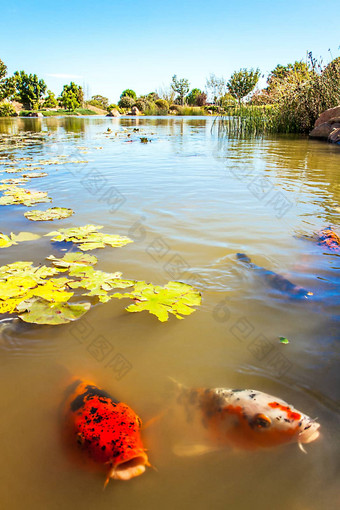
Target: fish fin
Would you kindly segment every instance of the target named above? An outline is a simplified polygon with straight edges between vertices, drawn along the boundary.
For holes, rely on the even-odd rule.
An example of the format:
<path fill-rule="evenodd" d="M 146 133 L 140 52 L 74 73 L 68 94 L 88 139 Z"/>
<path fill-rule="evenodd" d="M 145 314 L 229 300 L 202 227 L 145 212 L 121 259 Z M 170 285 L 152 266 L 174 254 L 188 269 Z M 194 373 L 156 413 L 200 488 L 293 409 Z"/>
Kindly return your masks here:
<path fill-rule="evenodd" d="M 193 457 L 198 456 L 217 451 L 220 449 L 216 446 L 201 444 L 178 444 L 174 446 L 172 450 L 174 454 L 180 457 Z"/>
<path fill-rule="evenodd" d="M 164 417 L 166 413 L 166 411 L 162 411 L 162 412 L 150 419 L 142 426 L 142 430 L 144 430 L 150 426 L 151 426 L 158 421 Z"/>
<path fill-rule="evenodd" d="M 303 446 L 301 442 L 298 442 L 298 446 L 301 451 L 306 454 L 307 454 L 307 452 Z"/>
<path fill-rule="evenodd" d="M 104 482 L 103 491 L 105 490 L 110 480 L 110 477 L 111 471 L 109 471 Z"/>
<path fill-rule="evenodd" d="M 236 258 L 242 262 L 247 263 L 251 263 L 251 260 L 246 254 L 242 253 L 237 253 L 236 256 Z"/>

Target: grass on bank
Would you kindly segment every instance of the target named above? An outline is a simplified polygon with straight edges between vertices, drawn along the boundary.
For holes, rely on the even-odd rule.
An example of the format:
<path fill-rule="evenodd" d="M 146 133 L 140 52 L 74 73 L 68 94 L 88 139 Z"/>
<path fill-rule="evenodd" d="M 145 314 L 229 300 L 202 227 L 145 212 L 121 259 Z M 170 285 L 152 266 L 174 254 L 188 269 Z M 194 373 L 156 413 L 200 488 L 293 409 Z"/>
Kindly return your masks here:
<path fill-rule="evenodd" d="M 84 108 L 78 108 L 73 111 L 68 111 L 63 109 L 53 110 L 39 110 L 39 113 L 42 113 L 44 117 L 72 115 L 96 115 L 96 113 L 91 110 Z M 32 112 L 32 110 L 23 110 L 18 114 L 21 116 L 29 116 Z"/>

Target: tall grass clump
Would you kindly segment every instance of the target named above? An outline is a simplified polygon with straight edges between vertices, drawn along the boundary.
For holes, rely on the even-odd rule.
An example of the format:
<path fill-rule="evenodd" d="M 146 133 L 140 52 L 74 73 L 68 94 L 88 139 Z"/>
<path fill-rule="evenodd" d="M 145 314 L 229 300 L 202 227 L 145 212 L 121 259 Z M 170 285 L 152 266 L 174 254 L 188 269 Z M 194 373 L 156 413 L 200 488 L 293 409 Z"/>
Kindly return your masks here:
<path fill-rule="evenodd" d="M 276 133 L 307 133 L 313 129 L 316 120 L 322 112 L 330 108 L 340 105 L 340 56 L 326 66 L 314 59 L 310 53 L 308 58 L 307 71 L 302 74 L 298 72 L 289 72 L 284 80 L 272 81 L 269 87 L 264 91 L 270 104 L 263 106 L 254 106 L 250 104 L 241 105 L 227 110 L 227 115 L 218 120 L 218 129 L 225 134 L 235 137 L 253 136 Z"/>

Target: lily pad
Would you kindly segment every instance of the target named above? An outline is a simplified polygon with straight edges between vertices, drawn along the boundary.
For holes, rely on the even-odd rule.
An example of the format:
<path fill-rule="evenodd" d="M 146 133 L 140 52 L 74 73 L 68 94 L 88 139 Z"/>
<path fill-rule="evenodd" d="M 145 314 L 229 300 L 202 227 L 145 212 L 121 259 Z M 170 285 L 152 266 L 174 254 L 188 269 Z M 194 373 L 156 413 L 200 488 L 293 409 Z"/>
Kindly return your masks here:
<path fill-rule="evenodd" d="M 145 310 L 154 315 L 162 322 L 168 321 L 170 313 L 174 315 L 179 319 L 183 319 L 185 315 L 189 315 L 196 310 L 191 306 L 199 306 L 201 303 L 201 295 L 198 290 L 187 284 L 179 282 L 169 281 L 164 287 L 160 286 L 156 286 L 142 282 L 137 282 L 131 292 L 122 294 L 116 293 L 111 297 L 122 298 L 130 298 L 134 300 L 134 304 L 129 305 L 126 310 L 130 312 L 139 312 Z"/>
<path fill-rule="evenodd" d="M 49 236 L 53 236 L 51 241 L 59 241 L 72 242 L 78 244 L 79 249 L 83 251 L 87 251 L 99 248 L 103 248 L 107 245 L 114 247 L 121 247 L 133 241 L 127 237 L 118 235 L 104 234 L 97 231 L 104 226 L 88 224 L 82 227 L 77 227 L 65 229 L 61 229 L 44 235 Z"/>
<path fill-rule="evenodd" d="M 49 175 L 45 172 L 29 172 L 31 173 L 22 174 L 22 177 L 25 178 L 38 178 L 43 177 Z"/>
<path fill-rule="evenodd" d="M 8 236 L 2 233 L 0 233 L 0 248 L 5 248 L 10 246 L 16 243 Z"/>
<path fill-rule="evenodd" d="M 8 236 L 2 233 L 0 233 L 0 248 L 5 248 L 14 245 L 18 244 L 19 242 L 30 241 L 38 239 L 42 236 L 28 232 L 20 232 L 19 234 L 15 234 L 11 233 L 10 236 Z"/>
<path fill-rule="evenodd" d="M 89 302 L 75 304 L 71 304 L 63 302 L 59 303 L 52 303 L 42 298 L 34 297 L 20 303 L 17 307 L 20 319 L 26 322 L 38 324 L 46 324 L 55 325 L 68 323 L 74 320 L 77 320 L 89 310 L 91 306 Z"/>
<path fill-rule="evenodd" d="M 39 283 L 43 283 L 45 278 L 49 276 L 53 276 L 59 273 L 60 269 L 44 266 L 34 267 L 32 262 L 23 261 L 19 261 L 4 266 L 0 266 L 0 280 L 6 280 L 14 278 L 12 277 L 28 278 L 32 278 L 35 282 Z"/>
<path fill-rule="evenodd" d="M 25 217 L 32 221 L 50 221 L 58 219 L 63 219 L 71 216 L 74 212 L 71 208 L 52 207 L 45 211 L 35 210 L 28 211 L 24 213 Z"/>
<path fill-rule="evenodd" d="M 97 264 L 97 259 L 94 255 L 85 254 L 81 252 L 73 252 L 75 253 L 70 252 L 65 254 L 63 258 L 58 258 L 52 255 L 46 258 L 51 261 L 53 265 L 57 267 L 64 268 L 69 268 L 74 266 L 93 265 Z"/>
<path fill-rule="evenodd" d="M 24 189 L 17 187 L 13 186 L 10 190 L 4 191 L 4 195 L 0 199 L 0 205 L 9 205 L 22 204 L 26 206 L 30 206 L 39 203 L 51 201 L 51 199 L 46 192 L 37 191 Z"/>
<path fill-rule="evenodd" d="M 107 293 L 115 288 L 124 288 L 133 286 L 136 282 L 125 280 L 123 284 L 120 280 L 122 273 L 118 272 L 114 273 L 108 273 L 98 270 L 94 270 L 92 266 L 72 266 L 69 272 L 70 276 L 75 276 L 81 279 L 78 281 L 73 281 L 69 283 L 69 287 L 73 289 L 76 288 L 84 288 L 90 291 L 83 295 L 92 296 L 96 296 L 102 302 L 107 302 L 111 298 Z"/>

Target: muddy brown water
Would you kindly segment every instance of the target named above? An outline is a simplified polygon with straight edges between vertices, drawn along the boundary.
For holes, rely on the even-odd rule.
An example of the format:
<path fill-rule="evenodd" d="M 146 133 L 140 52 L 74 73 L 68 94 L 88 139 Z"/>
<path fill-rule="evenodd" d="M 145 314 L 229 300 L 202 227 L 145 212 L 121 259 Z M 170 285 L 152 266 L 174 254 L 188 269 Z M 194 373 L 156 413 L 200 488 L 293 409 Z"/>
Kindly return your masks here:
<path fill-rule="evenodd" d="M 51 118 L 47 119 L 0 119 L 0 157 L 33 157 L 31 161 L 20 161 L 18 167 L 66 156 L 64 165 L 43 165 L 49 176 L 32 180 L 27 187 L 50 192 L 54 206 L 73 207 L 75 216 L 56 222 L 31 222 L 24 217 L 25 206 L 0 206 L 1 232 L 30 231 L 42 235 L 57 228 L 91 223 L 103 225 L 105 232 L 130 236 L 135 242 L 119 249 L 107 248 L 93 252 L 99 258 L 98 269 L 123 272 L 125 277 L 163 284 L 170 280 L 180 280 L 199 287 L 203 297 L 202 306 L 188 318 L 161 323 L 148 313 L 130 314 L 124 311 L 125 300 L 116 300 L 94 306 L 80 321 L 60 326 L 36 326 L 17 321 L 0 323 L 0 410 L 0 506 L 8 510 L 137 508 L 142 509 L 267 509 L 316 510 L 340 507 L 339 480 L 339 255 L 304 237 L 328 225 L 338 226 L 340 209 L 340 148 L 301 137 L 283 137 L 247 140 L 230 140 L 219 137 L 209 118 Z M 160 420 L 143 433 L 150 460 L 157 470 L 149 469 L 143 476 L 128 482 L 111 482 L 104 492 L 102 476 L 79 468 L 71 461 L 60 440 L 59 406 L 66 381 L 75 374 L 90 379 L 135 409 L 145 422 L 168 407 L 168 376 L 190 386 L 258 389 L 284 399 L 321 423 L 321 438 L 306 446 L 306 456 L 293 444 L 270 450 L 244 452 L 228 449 L 196 457 L 177 457 L 172 446 L 183 437 L 183 429 L 173 421 Z M 256 265 L 275 271 L 314 294 L 309 300 L 295 300 L 268 286 L 263 279 L 236 260 L 236 252 L 246 253 Z M 1 265 L 21 259 L 43 264 L 46 256 L 62 254 L 58 245 L 45 238 L 0 250 Z M 28 144 L 8 147 L 8 135 L 24 134 Z M 1 179 L 18 176 L 4 172 L 9 167 L 0 159 Z M 279 336 L 288 337 L 290 344 L 280 344 Z M 141 136 L 152 140 L 143 145 Z M 33 208 L 46 209 L 48 203 Z"/>

